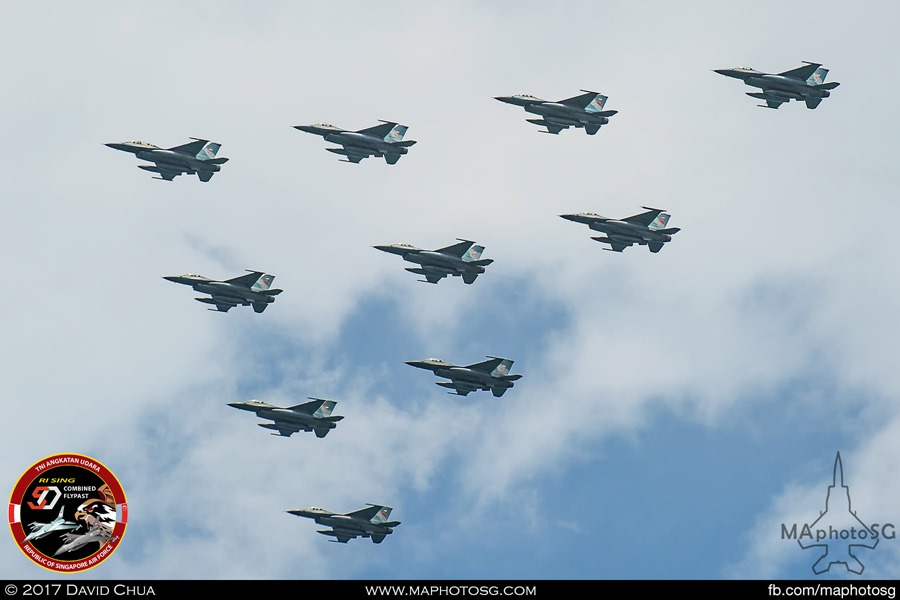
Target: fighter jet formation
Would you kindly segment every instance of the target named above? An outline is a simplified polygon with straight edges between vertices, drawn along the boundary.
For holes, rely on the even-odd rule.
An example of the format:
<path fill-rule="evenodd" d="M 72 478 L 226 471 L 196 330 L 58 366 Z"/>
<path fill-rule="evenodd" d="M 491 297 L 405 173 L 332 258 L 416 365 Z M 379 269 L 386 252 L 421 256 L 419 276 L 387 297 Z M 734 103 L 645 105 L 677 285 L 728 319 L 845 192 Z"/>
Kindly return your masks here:
<path fill-rule="evenodd" d="M 747 95 L 765 101 L 765 105 L 757 105 L 764 108 L 778 109 L 782 104 L 791 100 L 804 101 L 808 109 L 815 109 L 824 98 L 828 98 L 832 90 L 840 85 L 836 82 L 824 83 L 828 72 L 820 63 L 802 61 L 806 65 L 791 70 L 776 74 L 762 72 L 749 67 L 737 67 L 730 69 L 717 69 L 713 71 L 731 78 L 742 79 L 746 85 L 762 89 L 762 92 L 747 92 Z"/>
<path fill-rule="evenodd" d="M 269 289 L 275 276 L 259 271 L 249 271 L 249 274 L 226 280 L 214 280 L 198 274 L 188 274 L 177 276 L 164 276 L 165 280 L 191 286 L 194 291 L 210 294 L 210 298 L 194 298 L 199 302 L 215 305 L 215 311 L 226 312 L 237 305 L 252 306 L 255 313 L 262 313 L 270 303 L 275 302 L 275 296 L 281 293 L 282 289 Z"/>
<path fill-rule="evenodd" d="M 460 243 L 434 250 L 426 250 L 402 243 L 389 245 L 374 246 L 377 250 L 402 256 L 404 260 L 420 265 L 418 268 L 406 268 L 405 270 L 426 277 L 419 281 L 436 284 L 442 279 L 448 276 L 460 276 L 466 285 L 474 283 L 478 275 L 485 272 L 485 267 L 491 264 L 493 259 L 480 259 L 485 246 L 478 245 L 474 242 L 457 238 Z"/>
<path fill-rule="evenodd" d="M 406 361 L 408 365 L 423 369 L 430 370 L 438 377 L 450 379 L 450 382 L 436 382 L 436 385 L 454 390 L 448 394 L 467 396 L 470 392 L 479 390 L 490 391 L 496 397 L 501 397 L 506 391 L 514 386 L 514 382 L 522 378 L 521 374 L 508 374 L 514 361 L 509 359 L 488 356 L 489 360 L 465 366 L 455 365 L 436 358 L 430 358 L 423 360 Z"/>
<path fill-rule="evenodd" d="M 681 228 L 666 228 L 670 215 L 662 209 L 644 208 L 648 211 L 622 219 L 612 219 L 592 212 L 560 215 L 563 219 L 586 224 L 593 230 L 606 233 L 607 237 L 592 237 L 591 239 L 611 245 L 607 250 L 621 252 L 626 248 L 634 244 L 647 245 L 651 252 L 656 253 L 660 251 L 665 243 L 671 241 L 672 235 L 678 232 Z"/>
<path fill-rule="evenodd" d="M 314 432 L 318 438 L 324 438 L 332 429 L 336 428 L 338 421 L 343 420 L 343 416 L 331 415 L 337 402 L 310 397 L 312 401 L 285 408 L 276 406 L 254 399 L 247 402 L 241 402 L 227 403 L 231 407 L 256 413 L 257 417 L 273 420 L 273 423 L 258 423 L 260 427 L 276 431 L 272 435 L 288 437 L 297 432 Z"/>
<path fill-rule="evenodd" d="M 378 544 L 382 542 L 401 522 L 388 520 L 393 509 L 388 506 L 369 504 L 367 508 L 344 514 L 335 513 L 316 507 L 286 511 L 290 514 L 315 520 L 316 524 L 328 526 L 332 529 L 317 530 L 318 533 L 336 538 L 333 542 L 346 543 L 350 540 L 358 537 L 365 538 L 371 538 L 372 542 Z"/>
<path fill-rule="evenodd" d="M 325 148 L 330 152 L 345 156 L 344 162 L 358 163 L 369 156 L 383 157 L 388 164 L 396 164 L 401 157 L 408 153 L 408 148 L 415 144 L 414 140 L 402 141 L 408 127 L 395 122 L 385 121 L 379 121 L 383 124 L 356 131 L 348 131 L 332 125 L 324 123 L 309 125 L 298 125 L 293 128 L 323 137 L 326 141 L 340 145 L 343 148 Z"/>
<path fill-rule="evenodd" d="M 216 172 L 221 171 L 221 165 L 228 161 L 228 158 L 217 158 L 216 154 L 222 145 L 204 139 L 190 138 L 195 141 L 182 145 L 165 149 L 149 143 L 138 141 L 105 144 L 110 148 L 135 154 L 138 159 L 153 162 L 155 166 L 145 165 L 138 165 L 139 168 L 159 175 L 156 179 L 171 181 L 177 176 L 184 174 L 196 174 L 202 182 L 208 182 Z"/>
<path fill-rule="evenodd" d="M 539 117 L 525 120 L 544 129 L 540 132 L 556 135 L 568 128 L 582 128 L 587 135 L 595 135 L 618 111 L 605 109 L 607 95 L 583 89 L 581 95 L 550 102 L 530 95 L 499 96 L 494 99 L 524 108 L 526 112 Z M 403 243 L 373 246 L 376 250 L 397 255 L 414 266 L 404 269 L 424 278 L 417 281 L 435 284 L 448 277 L 458 277 L 471 286 L 494 260 L 480 258 L 486 247 L 468 239 L 456 238 L 458 242 L 432 251 Z M 747 94 L 766 102 L 765 107 L 777 109 L 782 103 L 800 99 L 812 110 L 840 84 L 824 82 L 828 72 L 820 63 L 807 63 L 802 67 L 774 75 L 743 67 L 715 70 L 719 74 L 739 79 L 761 91 Z M 403 139 L 409 127 L 390 121 L 381 121 L 379 125 L 352 132 L 329 124 L 298 125 L 293 128 L 322 137 L 327 142 L 338 146 L 325 149 L 343 157 L 343 161 L 357 164 L 367 157 L 383 157 L 390 166 L 397 163 L 417 141 Z M 671 215 L 662 209 L 643 207 L 647 211 L 617 220 L 590 212 L 558 215 L 564 219 L 587 225 L 592 230 L 606 235 L 590 238 L 610 246 L 607 250 L 620 252 L 633 245 L 647 245 L 651 253 L 658 253 L 680 229 L 667 227 Z M 228 159 L 215 157 L 221 144 L 192 137 L 192 142 L 167 149 L 143 142 L 110 143 L 106 146 L 133 154 L 140 160 L 151 162 L 138 167 L 158 175 L 157 179 L 169 181 L 182 174 L 196 174 L 202 182 L 208 182 Z M 436 377 L 447 380 L 434 382 L 450 394 L 464 397 L 474 391 L 489 391 L 499 399 L 524 376 L 510 373 L 514 360 L 489 355 L 487 360 L 467 365 L 457 365 L 435 358 L 407 361 L 407 365 L 431 371 Z M 169 281 L 190 286 L 195 291 L 209 296 L 194 299 L 215 307 L 208 310 L 225 313 L 235 306 L 252 306 L 255 313 L 262 313 L 282 290 L 271 288 L 275 276 L 259 271 L 250 271 L 245 275 L 220 281 L 196 274 L 163 277 Z M 294 433 L 311 432 L 323 439 L 345 417 L 333 414 L 336 401 L 310 397 L 308 402 L 282 408 L 259 400 L 227 403 L 233 408 L 254 413 L 258 418 L 272 421 L 257 424 L 277 437 L 291 437 Z M 328 527 L 317 532 L 341 544 L 361 536 L 380 544 L 401 522 L 389 520 L 392 507 L 370 504 L 366 508 L 340 515 L 317 507 L 286 511 Z M 92 542 L 104 543 L 111 535 L 95 527 L 84 533 L 66 533 L 56 555 L 67 553 Z M 34 523 L 26 541 L 79 526 L 64 520 L 62 511 L 51 523 Z"/>
<path fill-rule="evenodd" d="M 608 97 L 602 94 L 587 90 L 582 90 L 583 94 L 557 101 L 548 101 L 526 94 L 495 97 L 499 101 L 523 107 L 529 113 L 540 115 L 539 119 L 525 119 L 531 123 L 544 127 L 548 130 L 542 132 L 556 135 L 561 131 L 570 127 L 583 128 L 588 135 L 595 135 L 601 127 L 609 122 L 609 117 L 617 114 L 617 110 L 603 110 Z"/>

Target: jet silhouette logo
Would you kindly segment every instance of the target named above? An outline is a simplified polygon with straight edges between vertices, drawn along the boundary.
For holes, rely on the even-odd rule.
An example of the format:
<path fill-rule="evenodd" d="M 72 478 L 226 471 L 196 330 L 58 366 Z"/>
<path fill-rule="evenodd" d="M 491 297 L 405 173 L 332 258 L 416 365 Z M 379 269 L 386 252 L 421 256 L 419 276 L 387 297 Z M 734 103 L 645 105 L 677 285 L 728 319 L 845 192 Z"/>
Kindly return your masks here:
<path fill-rule="evenodd" d="M 813 523 L 793 524 L 789 529 L 785 524 L 781 525 L 781 538 L 795 539 L 803 550 L 818 549 L 820 554 L 812 566 L 813 572 L 818 575 L 829 571 L 833 565 L 843 564 L 847 571 L 856 574 L 862 574 L 865 568 L 857 555 L 859 548 L 875 549 L 881 538 L 892 539 L 896 537 L 895 527 L 892 523 L 866 525 L 852 509 L 848 486 L 844 484 L 843 467 L 839 451 L 835 459 L 832 484 L 827 488 L 825 508 Z"/>

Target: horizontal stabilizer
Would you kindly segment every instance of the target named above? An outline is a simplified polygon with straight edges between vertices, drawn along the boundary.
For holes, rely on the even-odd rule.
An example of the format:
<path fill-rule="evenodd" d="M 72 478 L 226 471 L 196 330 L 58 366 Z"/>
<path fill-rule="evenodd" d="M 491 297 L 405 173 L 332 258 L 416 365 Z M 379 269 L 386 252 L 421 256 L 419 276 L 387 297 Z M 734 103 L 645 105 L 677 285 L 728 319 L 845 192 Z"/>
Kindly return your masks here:
<path fill-rule="evenodd" d="M 658 233 L 670 235 L 674 234 L 680 231 L 682 229 L 678 228 L 669 228 L 665 229 L 657 230 L 656 233 Z"/>
<path fill-rule="evenodd" d="M 319 438 L 323 438 L 327 435 L 330 430 L 329 428 L 314 428 L 315 435 Z"/>
<path fill-rule="evenodd" d="M 384 154 L 384 156 L 386 163 L 392 165 L 397 163 L 401 157 L 401 155 L 397 154 Z"/>
<path fill-rule="evenodd" d="M 481 267 L 487 266 L 493 263 L 495 259 L 480 259 L 482 260 L 471 261 L 468 263 L 478 266 L 483 266 Z"/>
<path fill-rule="evenodd" d="M 205 160 L 206 163 L 219 165 L 223 164 L 229 160 L 230 159 L 223 157 L 219 157 L 221 158 L 216 158 Z"/>
<path fill-rule="evenodd" d="M 840 85 L 840 83 L 836 82 L 831 82 L 827 83 L 821 84 L 815 86 L 816 89 L 825 90 L 830 90 L 834 89 Z"/>
<path fill-rule="evenodd" d="M 602 111 L 594 114 L 598 116 L 606 117 L 610 117 L 618 113 L 618 111 L 616 110 L 605 110 L 607 111 Z"/>
<path fill-rule="evenodd" d="M 478 275 L 479 274 L 473 273 L 463 273 L 462 278 L 465 284 L 470 284 L 474 283 Z"/>
<path fill-rule="evenodd" d="M 512 374 L 510 375 L 502 375 L 498 377 L 500 379 L 504 381 L 516 381 L 524 377 L 520 374 Z"/>
<path fill-rule="evenodd" d="M 409 147 L 417 143 L 417 141 L 413 140 L 406 140 L 408 141 L 392 142 L 391 145 L 401 147 Z"/>

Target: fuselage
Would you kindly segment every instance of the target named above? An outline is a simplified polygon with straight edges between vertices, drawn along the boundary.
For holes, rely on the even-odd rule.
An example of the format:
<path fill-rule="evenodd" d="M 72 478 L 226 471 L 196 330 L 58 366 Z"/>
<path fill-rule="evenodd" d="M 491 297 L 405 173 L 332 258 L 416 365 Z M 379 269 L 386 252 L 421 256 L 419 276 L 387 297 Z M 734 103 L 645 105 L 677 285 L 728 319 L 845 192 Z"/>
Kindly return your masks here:
<path fill-rule="evenodd" d="M 559 103 L 551 102 L 529 104 L 524 107 L 527 112 L 543 116 L 546 120 L 554 123 L 575 126 L 581 125 L 587 123 L 598 125 L 604 125 L 610 121 L 607 117 L 591 113 L 585 110 Z"/>
<path fill-rule="evenodd" d="M 405 147 L 390 143 L 380 138 L 356 132 L 346 131 L 328 133 L 323 136 L 326 141 L 348 147 L 352 147 L 373 150 L 380 154 L 406 154 L 408 150 Z"/>
<path fill-rule="evenodd" d="M 485 268 L 465 261 L 459 257 L 438 252 L 422 250 L 405 254 L 402 258 L 406 261 L 421 265 L 424 269 L 435 268 L 442 271 L 459 273 L 463 272 L 480 274 L 485 272 Z"/>
<path fill-rule="evenodd" d="M 800 100 L 807 97 L 822 98 L 826 98 L 830 96 L 830 92 L 825 89 L 820 89 L 806 83 L 805 81 L 780 75 L 766 74 L 752 76 L 744 80 L 748 86 L 756 87 L 774 95 Z"/>
<path fill-rule="evenodd" d="M 212 280 L 200 275 L 189 274 L 180 276 L 165 276 L 166 280 L 190 286 L 197 292 L 209 294 L 215 298 L 233 300 L 239 303 L 273 303 L 275 299 L 273 293 L 279 290 L 266 290 L 270 293 L 257 292 L 249 288 L 222 281 Z"/>
<path fill-rule="evenodd" d="M 221 168 L 218 164 L 214 164 L 207 161 L 202 160 L 190 155 L 162 149 L 140 151 L 135 154 L 138 159 L 149 161 L 158 164 L 165 164 L 188 169 L 192 171 L 201 171 L 218 172 Z"/>
<path fill-rule="evenodd" d="M 606 221 L 594 221 L 588 224 L 590 229 L 607 234 L 610 239 L 620 241 L 667 242 L 672 240 L 671 235 L 657 232 L 645 226 L 622 221 L 608 220 Z"/>

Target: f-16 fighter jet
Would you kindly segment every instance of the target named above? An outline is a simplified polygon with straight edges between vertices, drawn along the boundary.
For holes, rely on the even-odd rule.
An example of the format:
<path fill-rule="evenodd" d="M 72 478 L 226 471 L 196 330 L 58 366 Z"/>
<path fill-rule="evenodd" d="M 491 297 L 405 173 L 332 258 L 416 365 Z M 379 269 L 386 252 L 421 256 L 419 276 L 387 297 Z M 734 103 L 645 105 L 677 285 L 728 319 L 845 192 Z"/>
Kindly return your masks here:
<path fill-rule="evenodd" d="M 617 114 L 617 110 L 603 110 L 607 97 L 599 93 L 582 89 L 583 94 L 555 102 L 545 100 L 526 94 L 494 98 L 500 101 L 524 107 L 525 111 L 542 117 L 537 119 L 525 119 L 529 122 L 547 128 L 546 133 L 557 134 L 561 131 L 570 127 L 583 128 L 588 135 L 595 135 L 600 127 L 608 123 L 611 116 Z"/>
<path fill-rule="evenodd" d="M 635 244 L 648 246 L 651 252 L 655 253 L 660 251 L 665 243 L 671 241 L 671 236 L 678 232 L 681 228 L 665 228 L 670 216 L 662 209 L 644 208 L 648 211 L 619 220 L 608 218 L 595 213 L 583 213 L 559 215 L 564 219 L 586 224 L 593 230 L 606 233 L 608 237 L 592 237 L 591 239 L 611 245 L 611 251 L 622 252 L 625 248 Z"/>
<path fill-rule="evenodd" d="M 403 137 L 409 127 L 394 122 L 379 121 L 383 124 L 357 131 L 350 131 L 325 123 L 295 126 L 299 130 L 322 136 L 326 141 L 340 145 L 343 148 L 325 148 L 330 152 L 345 156 L 344 162 L 358 163 L 369 156 L 384 157 L 388 164 L 395 164 L 402 156 L 408 152 L 408 148 L 417 142 L 413 140 L 403 141 Z"/>
<path fill-rule="evenodd" d="M 746 85 L 762 89 L 762 92 L 746 92 L 749 96 L 766 101 L 765 105 L 761 104 L 757 106 L 777 109 L 782 104 L 791 100 L 804 100 L 808 109 L 815 109 L 823 99 L 830 96 L 830 91 L 840 85 L 836 82 L 824 83 L 828 70 L 818 63 L 803 61 L 805 66 L 776 74 L 770 74 L 747 67 L 738 67 L 731 69 L 718 69 L 713 72 L 743 80 Z"/>
<path fill-rule="evenodd" d="M 452 380 L 448 382 L 436 382 L 436 385 L 455 390 L 449 394 L 465 396 L 471 392 L 478 390 L 491 391 L 495 397 L 501 397 L 506 390 L 514 386 L 514 382 L 521 378 L 521 374 L 508 374 L 514 360 L 488 356 L 489 360 L 465 366 L 457 366 L 436 358 L 414 361 L 407 361 L 406 364 L 416 367 L 433 371 L 436 376 Z"/>
<path fill-rule="evenodd" d="M 88 529 L 87 532 L 81 533 L 75 532 L 63 534 L 62 537 L 64 544 L 58 548 L 54 554 L 55 557 L 65 553 L 75 551 L 88 544 L 93 543 L 99 543 L 101 546 L 114 539 L 109 530 L 101 526 L 97 525 Z"/>
<path fill-rule="evenodd" d="M 64 518 L 64 513 L 65 507 L 61 507 L 58 516 L 53 520 L 47 523 L 41 523 L 35 522 L 28 524 L 31 531 L 23 540 L 25 542 L 42 538 L 54 532 L 65 532 L 79 527 L 78 523 L 67 521 Z"/>
<path fill-rule="evenodd" d="M 344 514 L 335 513 L 316 507 L 286 511 L 289 513 L 298 516 L 314 519 L 317 524 L 324 525 L 333 529 L 316 531 L 321 534 L 334 537 L 336 542 L 345 543 L 352 539 L 359 537 L 372 539 L 373 543 L 381 543 L 387 535 L 393 533 L 393 528 L 399 525 L 400 521 L 387 521 L 393 508 L 386 506 L 368 504 L 367 508 Z"/>
<path fill-rule="evenodd" d="M 435 284 L 445 277 L 450 276 L 461 276 L 463 281 L 467 284 L 473 284 L 478 275 L 485 272 L 485 267 L 493 262 L 493 259 L 480 259 L 484 246 L 478 245 L 474 242 L 457 238 L 460 243 L 430 251 L 419 248 L 406 244 L 398 244 L 379 246 L 373 246 L 378 250 L 399 255 L 406 261 L 418 264 L 420 268 L 406 268 L 407 271 L 426 277 L 421 281 Z"/>
<path fill-rule="evenodd" d="M 247 402 L 235 402 L 227 405 L 239 409 L 255 412 L 258 417 L 273 420 L 275 423 L 258 423 L 260 427 L 276 431 L 273 435 L 289 437 L 294 433 L 302 431 L 309 432 L 313 430 L 318 438 L 324 438 L 330 430 L 335 428 L 338 421 L 342 420 L 344 416 L 332 416 L 332 412 L 337 402 L 310 397 L 311 402 L 304 403 L 286 408 L 278 407 L 255 399 Z"/>
<path fill-rule="evenodd" d="M 171 181 L 177 176 L 184 174 L 196 174 L 201 181 L 208 182 L 214 174 L 220 170 L 223 163 L 227 162 L 229 158 L 216 158 L 216 153 L 222 145 L 204 139 L 190 138 L 195 141 L 182 145 L 166 149 L 142 141 L 131 141 L 120 143 L 109 143 L 105 146 L 135 154 L 138 159 L 154 162 L 154 166 L 146 165 L 138 165 L 141 169 L 159 174 L 156 179 Z"/>
<path fill-rule="evenodd" d="M 249 274 L 226 280 L 213 280 L 201 275 L 193 274 L 187 274 L 179 276 L 164 276 L 166 280 L 191 286 L 195 291 L 210 294 L 211 298 L 194 298 L 200 302 L 215 305 L 216 309 L 208 309 L 225 312 L 237 305 L 252 306 L 255 313 L 262 313 L 269 303 L 273 303 L 276 295 L 280 294 L 283 290 L 279 289 L 269 289 L 275 276 L 258 271 L 250 271 Z"/>

